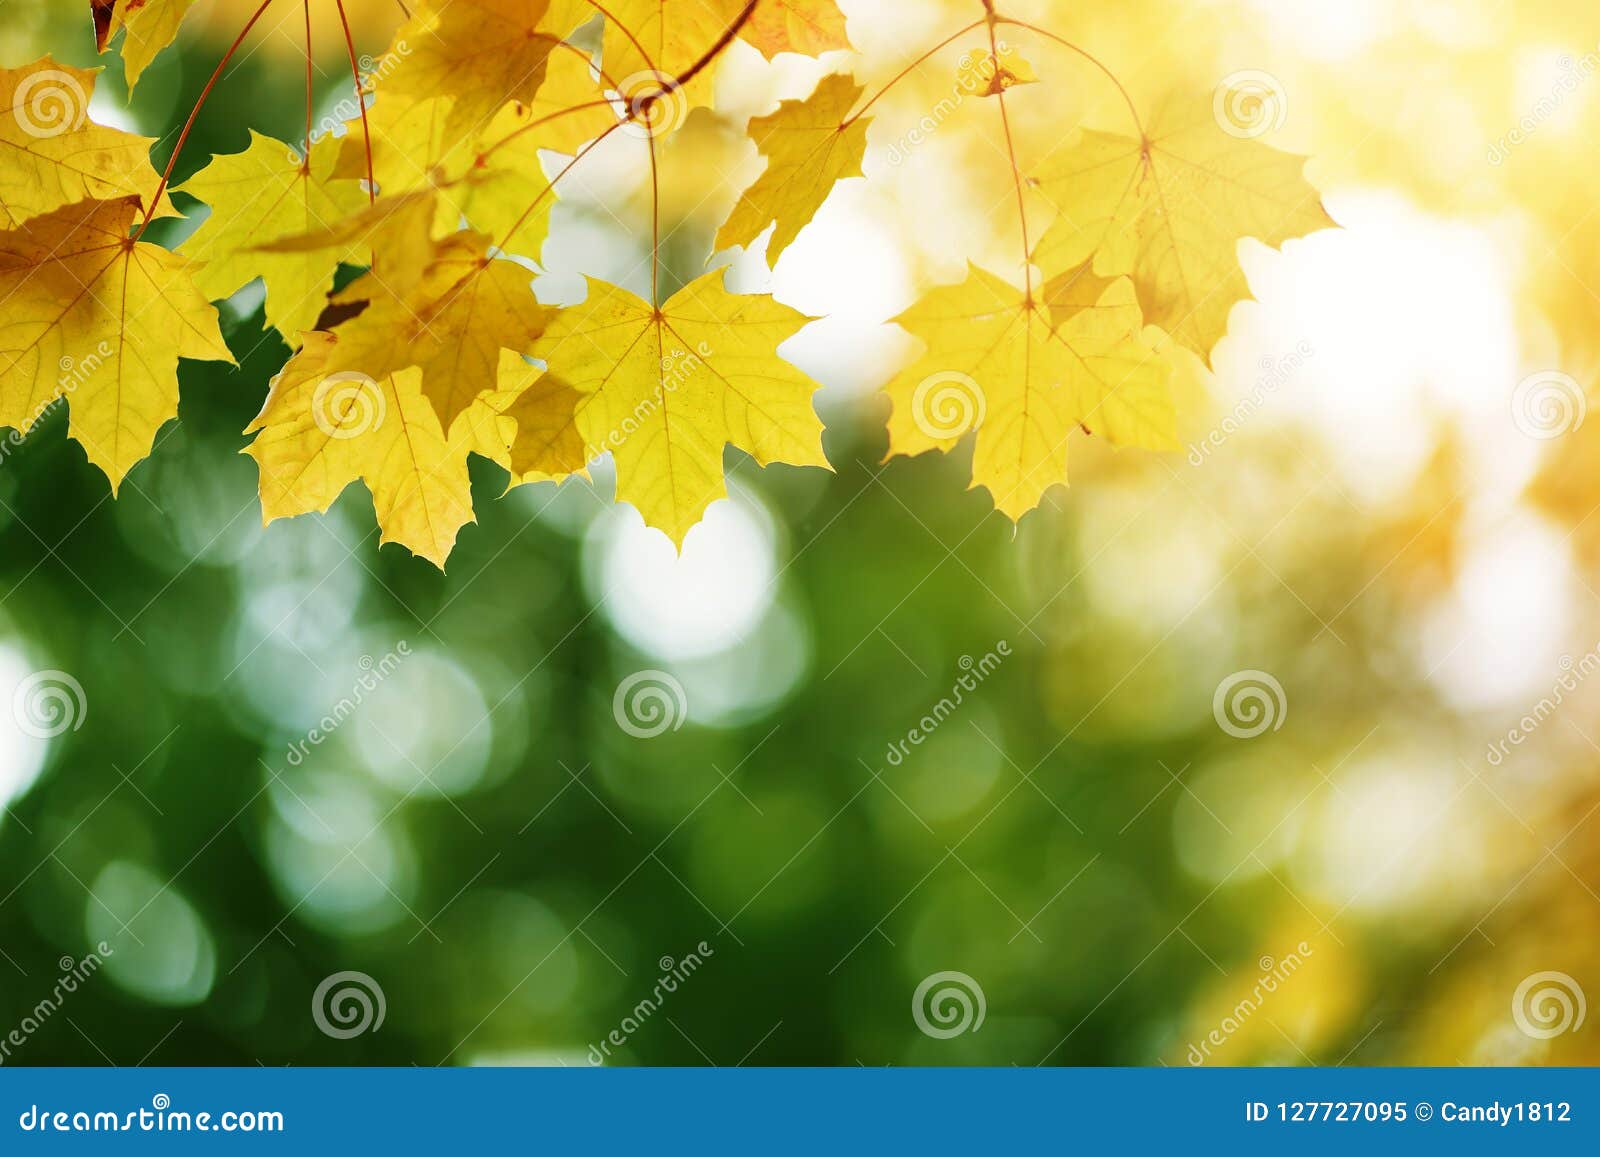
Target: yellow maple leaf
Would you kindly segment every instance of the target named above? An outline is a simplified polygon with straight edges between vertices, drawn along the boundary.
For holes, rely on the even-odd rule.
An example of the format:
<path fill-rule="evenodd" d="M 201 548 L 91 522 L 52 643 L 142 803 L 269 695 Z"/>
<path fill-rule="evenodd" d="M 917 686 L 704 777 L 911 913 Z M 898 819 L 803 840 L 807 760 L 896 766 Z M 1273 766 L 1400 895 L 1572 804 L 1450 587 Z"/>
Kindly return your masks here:
<path fill-rule="evenodd" d="M 582 446 L 573 429 L 572 411 L 580 395 L 508 351 L 501 355 L 500 379 L 509 385 L 480 399 L 450 425 L 448 436 L 420 392 L 420 372 L 410 368 L 376 378 L 337 369 L 337 335 L 311 332 L 301 353 L 275 378 L 263 409 L 246 432 L 258 435 L 245 452 L 258 462 L 264 523 L 328 508 L 349 485 L 360 480 L 372 494 L 383 543 L 396 542 L 443 569 L 463 526 L 474 521 L 467 458 L 475 453 L 508 468 L 516 484 L 565 478 L 583 468 Z"/>
<path fill-rule="evenodd" d="M 769 297 L 728 293 L 720 269 L 687 284 L 659 309 L 619 287 L 591 280 L 585 302 L 559 312 L 531 353 L 584 396 L 577 408 L 577 428 L 591 458 L 610 450 L 616 461 L 619 499 L 634 504 L 649 525 L 659 527 L 679 546 L 711 502 L 726 495 L 723 455 L 728 444 L 747 452 L 762 466 L 776 462 L 827 467 L 821 443 L 822 425 L 811 404 L 817 385 L 777 355 L 778 347 L 811 319 Z"/>
<path fill-rule="evenodd" d="M 108 201 L 82 201 L 31 219 L 16 229 L 0 233 L 0 363 L 0 424 L 27 431 L 57 399 L 66 398 L 70 416 L 69 434 L 85 446 L 88 459 L 107 474 L 115 493 L 130 468 L 149 453 L 159 427 L 177 415 L 179 358 L 233 361 L 218 329 L 216 311 L 193 285 L 194 262 L 157 246 L 133 241 L 128 235 L 141 205 L 137 196 Z"/>
<path fill-rule="evenodd" d="M 1034 174 L 1035 183 L 1060 211 L 1057 219 L 1037 246 L 1033 259 L 1046 271 L 1067 269 L 1092 258 L 1094 271 L 1101 276 L 1131 275 L 1146 320 L 1205 358 L 1225 332 L 1231 307 L 1250 293 L 1237 257 L 1237 242 L 1248 236 L 1274 247 L 1291 238 L 1334 225 L 1303 173 L 1305 159 L 1225 131 L 1210 104 L 1168 99 L 1145 130 L 1145 140 L 1088 130 Z"/>
<path fill-rule="evenodd" d="M 442 96 L 452 98 L 444 130 L 453 138 L 474 137 L 507 101 L 533 102 L 543 82 L 547 60 L 562 40 L 545 26 L 549 0 L 426 0 L 396 34 L 390 53 L 404 64 L 382 83 L 382 92 L 407 103 Z"/>
<path fill-rule="evenodd" d="M 632 95 L 626 78 L 636 75 L 678 80 L 695 67 L 745 14 L 748 0 L 609 0 L 603 6 L 608 15 L 601 58 L 611 77 L 623 84 L 624 95 Z M 834 0 L 761 0 L 745 19 L 737 35 L 769 58 L 783 51 L 813 56 L 828 50 L 849 48 L 844 19 Z M 686 83 L 686 89 L 694 93 L 693 103 L 703 103 L 710 90 L 710 67 Z"/>
<path fill-rule="evenodd" d="M 245 432 L 258 435 L 245 451 L 258 462 L 264 523 L 313 511 L 325 511 L 352 482 L 362 481 L 372 494 L 383 543 L 397 542 L 443 569 L 461 528 L 473 520 L 467 457 L 474 451 L 504 462 L 514 424 L 485 401 L 458 416 L 447 434 L 421 391 L 421 372 L 413 368 L 376 376 L 338 369 L 336 335 L 313 332 L 273 383 L 263 409 Z"/>
<path fill-rule="evenodd" d="M 517 101 L 502 106 L 479 132 L 465 137 L 451 131 L 455 101 L 447 96 L 416 100 L 385 90 L 369 111 L 367 126 L 372 135 L 373 176 L 385 197 L 429 188 L 439 192 L 435 233 L 454 231 L 460 218 L 520 252 L 536 253 L 544 238 L 555 197 L 544 169 L 543 151 L 570 153 L 617 123 L 617 117 L 582 58 L 565 49 L 551 58 L 544 80 L 531 104 Z M 366 177 L 366 151 L 361 123 L 353 121 L 342 145 L 335 174 L 346 178 Z"/>
<path fill-rule="evenodd" d="M 186 15 L 197 0 L 117 0 L 106 23 L 97 22 L 97 48 L 103 53 L 117 32 L 126 29 L 121 52 L 127 85 L 130 93 L 145 69 L 159 53 L 173 42 Z"/>
<path fill-rule="evenodd" d="M 363 209 L 368 199 L 358 182 L 332 178 L 339 142 L 323 137 L 302 160 L 289 145 L 251 131 L 249 148 L 244 153 L 215 157 L 207 167 L 189 179 L 181 190 L 209 204 L 212 213 L 183 246 L 184 253 L 207 264 L 195 277 L 196 286 L 215 301 L 226 297 L 259 276 L 266 283 L 266 320 L 294 344 L 300 331 L 314 328 L 340 262 L 365 263 L 368 259 L 359 245 L 293 253 L 262 252 L 258 248 L 265 243 L 325 227 Z"/>
<path fill-rule="evenodd" d="M 966 282 L 933 290 L 895 321 L 925 344 L 924 355 L 891 381 L 890 456 L 952 449 L 965 434 L 977 431 L 971 484 L 989 489 L 999 510 L 1015 521 L 1038 504 L 1048 487 L 1067 481 L 1067 442 L 1074 429 L 1087 428 L 1114 444 L 1161 448 L 1175 447 L 1173 406 L 1168 389 L 1169 366 L 1139 340 L 1140 317 L 1130 282 L 1122 277 L 1107 287 L 1093 307 L 1077 312 L 1057 329 L 1041 304 L 987 271 L 971 265 Z"/>
<path fill-rule="evenodd" d="M 149 149 L 155 140 L 104 126 L 89 120 L 89 105 L 99 70 L 62 66 L 48 56 L 18 69 L 0 69 L 0 228 L 13 228 L 29 218 L 77 201 L 139 195 L 147 204 L 160 186 L 160 177 L 149 163 Z M 174 212 L 164 196 L 161 207 L 163 215 Z"/>
<path fill-rule="evenodd" d="M 380 379 L 412 366 L 421 370 L 421 392 L 435 408 L 444 429 L 483 395 L 505 386 L 497 380 L 501 349 L 528 353 L 553 311 L 539 304 L 531 288 L 532 274 L 517 262 L 490 257 L 491 238 L 465 230 L 413 247 L 414 263 L 391 277 L 387 263 L 357 279 L 331 298 L 334 305 L 358 308 L 352 317 L 335 327 L 339 342 L 318 354 L 329 372 L 342 371 Z M 385 200 L 319 234 L 273 242 L 263 248 L 288 252 L 346 246 L 366 238 L 383 262 L 390 256 L 387 235 L 415 236 L 418 221 L 427 222 L 435 214 L 430 196 L 398 197 L 394 209 Z M 352 222 L 372 223 L 369 229 L 352 229 Z"/>
<path fill-rule="evenodd" d="M 716 246 L 747 245 L 776 222 L 767 250 L 768 263 L 773 265 L 818 211 L 840 179 L 860 176 L 870 118 L 845 121 L 864 89 L 847 74 L 837 73 L 824 77 L 807 99 L 782 101 L 775 113 L 750 120 L 749 131 L 768 163 L 765 171 L 743 195 L 717 236 Z"/>

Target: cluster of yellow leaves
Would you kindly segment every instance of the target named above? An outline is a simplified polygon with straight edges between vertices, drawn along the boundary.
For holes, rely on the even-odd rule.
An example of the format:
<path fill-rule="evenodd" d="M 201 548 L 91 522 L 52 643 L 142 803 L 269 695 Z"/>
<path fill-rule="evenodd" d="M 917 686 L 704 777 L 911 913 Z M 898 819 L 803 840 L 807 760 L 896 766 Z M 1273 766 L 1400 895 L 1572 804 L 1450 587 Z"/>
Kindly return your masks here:
<path fill-rule="evenodd" d="M 55 400 L 68 396 L 72 432 L 117 485 L 175 411 L 178 358 L 229 358 L 209 303 L 261 279 L 267 321 L 294 350 L 251 428 L 266 519 L 325 509 L 354 481 L 371 490 L 383 536 L 442 566 L 473 511 L 466 464 L 473 453 L 501 464 L 515 483 L 568 477 L 608 451 L 616 464 L 619 495 L 678 543 L 726 488 L 722 457 L 731 445 L 759 462 L 826 466 L 811 382 L 778 352 L 810 319 L 764 295 L 730 293 L 717 270 L 661 302 L 591 279 L 585 301 L 560 310 L 540 303 L 532 282 L 562 179 L 601 141 L 623 128 L 654 142 L 683 119 L 661 114 L 712 106 L 716 64 L 735 39 L 768 57 L 852 49 L 835 0 L 418 0 L 339 131 L 293 146 L 255 133 L 244 153 L 216 157 L 181 187 L 210 210 L 179 255 L 137 240 L 136 225 L 172 210 L 148 161 L 149 140 L 94 124 L 86 114 L 95 74 L 44 61 L 0 75 L 0 144 L 9 154 L 0 181 L 0 423 L 27 429 Z M 1234 249 L 1244 236 L 1275 244 L 1329 224 L 1297 158 L 1223 131 L 1207 98 L 1169 100 L 1131 137 L 1084 131 L 1036 168 L 1011 152 L 1019 212 L 1042 196 L 1055 218 L 1031 246 L 1021 287 L 974 265 L 963 283 L 935 289 L 896 320 L 925 348 L 888 386 L 890 455 L 949 449 L 975 433 L 972 478 L 1015 520 L 1067 477 L 1067 441 L 1079 429 L 1124 446 L 1171 447 L 1176 426 L 1167 381 L 1174 344 L 1207 358 L 1247 288 Z M 759 243 L 774 266 L 844 179 L 862 176 L 875 99 L 848 72 L 836 72 L 747 125 L 764 166 L 716 234 L 717 250 Z M 88 0 L 102 51 L 119 36 L 129 85 L 176 33 L 193 0 Z M 979 58 L 976 117 L 999 105 L 987 130 L 1013 148 L 1005 101 L 1049 98 L 1030 62 L 995 55 L 994 13 Z M 333 293 L 340 267 L 365 271 Z"/>
<path fill-rule="evenodd" d="M 27 432 L 63 397 L 70 407 L 70 431 L 117 489 L 130 468 L 149 453 L 158 429 L 177 414 L 177 364 L 180 357 L 232 361 L 219 331 L 216 312 L 195 284 L 196 263 L 130 235 L 162 183 L 147 159 L 151 140 L 97 124 L 88 115 L 97 73 L 61 66 L 48 57 L 17 70 L 0 69 L 0 341 L 0 425 Z M 157 210 L 172 212 L 163 194 Z"/>
<path fill-rule="evenodd" d="M 1055 208 L 1055 221 L 1025 256 L 1028 270 L 1022 289 L 974 266 L 964 284 L 937 289 L 896 320 L 927 346 L 925 354 L 891 382 L 890 455 L 952 449 L 964 435 L 977 431 L 971 481 L 990 490 L 998 509 L 1015 520 L 1038 504 L 1049 486 L 1066 482 L 1068 443 L 1076 430 L 1105 437 L 1111 445 L 1170 450 L 1177 445 L 1174 406 L 1168 386 L 1175 343 L 1206 359 L 1226 330 L 1229 312 L 1249 292 L 1236 251 L 1246 236 L 1273 245 L 1333 224 L 1303 174 L 1304 160 L 1227 130 L 1207 98 L 1172 96 L 1133 137 L 1083 130 L 1034 170 L 1014 155 L 1020 213 L 1027 214 L 1023 180 Z M 986 96 L 1026 99 L 1014 86 L 1035 81 L 1031 65 L 991 59 Z"/>

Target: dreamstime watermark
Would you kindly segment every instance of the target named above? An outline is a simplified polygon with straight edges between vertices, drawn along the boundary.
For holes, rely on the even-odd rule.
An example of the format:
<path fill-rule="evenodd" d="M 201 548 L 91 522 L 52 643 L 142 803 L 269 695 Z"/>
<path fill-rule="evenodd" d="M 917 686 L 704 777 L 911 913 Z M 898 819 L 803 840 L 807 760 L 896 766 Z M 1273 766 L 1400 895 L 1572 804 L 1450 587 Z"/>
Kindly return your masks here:
<path fill-rule="evenodd" d="M 942 697 L 903 737 L 887 746 L 886 760 L 892 766 L 899 766 L 909 754 L 911 748 L 922 744 L 961 706 L 967 694 L 974 691 L 999 668 L 1004 659 L 1013 654 L 1009 642 L 1003 639 L 976 661 L 969 655 L 963 655 L 957 664 L 963 671 L 947 696 Z"/>
<path fill-rule="evenodd" d="M 939 971 L 928 976 L 919 983 L 912 996 L 911 1007 L 913 1021 L 922 1033 L 936 1039 L 948 1039 L 981 1029 L 987 1010 L 985 995 L 979 982 L 968 974 L 958 971 Z"/>
<path fill-rule="evenodd" d="M 317 428 L 334 440 L 354 439 L 370 431 L 381 429 L 387 413 L 387 400 L 383 388 L 370 376 L 355 371 L 343 371 L 326 376 L 315 389 L 312 401 L 312 415 Z"/>
<path fill-rule="evenodd" d="M 1514 390 L 1511 403 L 1513 421 L 1518 430 L 1529 437 L 1541 440 L 1551 440 L 1575 431 L 1581 427 L 1586 416 L 1587 401 L 1584 389 L 1573 377 L 1560 371 L 1546 370 L 1525 377 Z"/>
<path fill-rule="evenodd" d="M 71 73 L 54 69 L 46 69 L 24 77 L 15 89 L 11 103 L 11 109 L 20 128 L 28 135 L 38 138 L 50 138 L 77 130 L 88 118 L 88 96 L 81 84 Z"/>
<path fill-rule="evenodd" d="M 18 1025 L 11 1029 L 0 1041 L 0 1066 L 10 1059 L 13 1051 L 24 1046 L 29 1038 L 47 1023 L 73 993 L 100 969 L 106 959 L 114 955 L 114 950 L 104 941 L 100 941 L 92 952 L 78 960 L 66 954 L 59 959 L 58 966 L 62 974 L 49 995 L 38 1001 L 24 1016 Z"/>
<path fill-rule="evenodd" d="M 1557 115 L 1569 98 L 1600 66 L 1600 51 L 1592 51 L 1577 59 L 1565 54 L 1559 58 L 1556 80 L 1511 127 L 1489 147 L 1487 161 L 1495 167 L 1503 164 L 1512 150 L 1527 142 L 1535 135 L 1541 126 Z"/>
<path fill-rule="evenodd" d="M 0 461 L 23 443 L 28 433 L 55 408 L 65 401 L 100 370 L 115 351 L 109 342 L 101 341 L 89 354 L 81 358 L 62 356 L 58 362 L 57 392 L 39 404 L 20 426 L 10 430 L 0 445 Z"/>
<path fill-rule="evenodd" d="M 1233 738 L 1250 739 L 1281 728 L 1286 717 L 1288 707 L 1286 694 L 1280 682 L 1268 672 L 1256 669 L 1247 669 L 1230 674 L 1219 683 L 1213 696 L 1213 715 L 1219 727 Z"/>
<path fill-rule="evenodd" d="M 313 127 L 310 139 L 313 144 L 324 137 L 337 132 L 361 116 L 367 98 L 375 94 L 380 83 L 388 79 L 403 61 L 411 55 L 413 50 L 407 41 L 402 38 L 396 40 L 391 50 L 376 59 L 369 55 L 358 57 L 357 67 L 361 77 L 359 94 L 342 97 Z M 293 163 L 304 164 L 305 156 L 291 145 L 290 156 Z"/>
<path fill-rule="evenodd" d="M 681 683 L 670 673 L 654 669 L 646 669 L 629 675 L 618 685 L 613 698 L 613 715 L 619 727 L 634 738 L 650 739 L 681 728 L 687 716 L 688 707 L 686 693 Z"/>
<path fill-rule="evenodd" d="M 668 997 L 674 993 L 714 955 L 714 948 L 703 939 L 688 953 L 678 960 L 666 955 L 657 962 L 661 973 L 650 994 L 638 1002 L 613 1030 L 607 1033 L 602 1041 L 589 1047 L 588 1058 L 591 1065 L 600 1066 L 610 1057 L 613 1049 L 624 1047 L 629 1039 L 662 1007 Z"/>
<path fill-rule="evenodd" d="M 318 747 L 343 725 L 378 687 L 398 669 L 402 662 L 413 654 L 408 641 L 402 640 L 389 652 L 376 661 L 369 655 L 363 655 L 357 664 L 362 673 L 352 685 L 350 693 L 340 699 L 326 715 L 300 739 L 289 746 L 286 758 L 290 766 L 299 767 L 313 748 Z"/>
<path fill-rule="evenodd" d="M 1520 982 L 1511 999 L 1512 1018 L 1517 1028 L 1528 1037 L 1544 1040 L 1581 1029 L 1587 1013 L 1585 994 L 1578 981 L 1570 975 L 1560 971 L 1540 971 L 1529 975 Z"/>
<path fill-rule="evenodd" d="M 977 381 L 969 375 L 955 371 L 943 371 L 924 378 L 914 390 L 911 405 L 912 418 L 919 430 L 930 438 L 941 440 L 957 437 L 981 426 L 986 416 L 986 395 Z"/>
<path fill-rule="evenodd" d="M 1213 116 L 1219 127 L 1227 134 L 1242 139 L 1257 138 L 1282 127 L 1287 117 L 1287 95 L 1281 83 L 1273 74 L 1260 70 L 1248 69 L 1234 72 L 1223 78 L 1215 90 L 1213 100 Z"/>
<path fill-rule="evenodd" d="M 1192 1042 L 1188 1045 L 1186 1059 L 1191 1066 L 1199 1066 L 1210 1058 L 1212 1049 L 1221 1047 L 1261 1008 L 1266 998 L 1274 993 L 1296 973 L 1314 952 L 1310 944 L 1302 939 L 1290 953 L 1280 959 L 1265 954 L 1258 961 L 1259 975 L 1250 992 L 1238 1001 L 1218 1025 L 1210 1030 L 1198 1045 Z"/>
<path fill-rule="evenodd" d="M 83 687 L 75 677 L 62 670 L 47 670 L 32 674 L 17 685 L 12 698 L 13 719 L 21 732 L 35 739 L 47 740 L 81 728 L 87 716 L 87 700 Z"/>
<path fill-rule="evenodd" d="M 1220 423 L 1199 441 L 1190 444 L 1187 459 L 1192 466 L 1202 466 L 1211 452 L 1240 430 L 1257 413 L 1268 398 L 1276 393 L 1315 352 L 1309 342 L 1300 341 L 1291 353 L 1280 357 L 1263 357 L 1260 362 L 1261 373 L 1249 394 L 1239 401 Z"/>
<path fill-rule="evenodd" d="M 616 110 L 624 132 L 642 139 L 659 138 L 681 127 L 693 107 L 684 90 L 674 77 L 658 71 L 647 70 L 632 74 L 618 82 L 615 92 Z"/>
<path fill-rule="evenodd" d="M 1499 767 L 1510 753 L 1510 748 L 1519 747 L 1541 726 L 1559 710 L 1568 695 L 1576 691 L 1580 684 L 1600 668 L 1600 643 L 1575 661 L 1570 655 L 1563 655 L 1559 662 L 1561 671 L 1548 694 L 1543 697 L 1508 730 L 1503 737 L 1490 744 L 1486 751 L 1486 761 L 1492 766 Z"/>
<path fill-rule="evenodd" d="M 1016 50 L 1003 40 L 996 43 L 996 52 L 964 53 L 958 61 L 957 80 L 950 93 L 935 103 L 931 110 L 889 147 L 887 161 L 893 167 L 898 167 L 908 159 L 912 151 L 928 141 L 957 110 L 962 107 L 968 98 L 992 95 L 997 81 L 1009 72 L 1002 61 Z"/>
<path fill-rule="evenodd" d="M 318 1029 L 331 1038 L 344 1040 L 381 1029 L 386 1015 L 386 1000 L 382 987 L 371 975 L 358 971 L 342 971 L 328 976 L 319 984 L 312 997 L 312 1018 Z"/>
<path fill-rule="evenodd" d="M 678 392 L 714 353 L 709 343 L 701 342 L 693 352 L 675 349 L 661 358 L 660 379 L 650 395 L 640 400 L 615 428 L 585 450 L 586 460 L 592 460 L 607 452 L 617 450 L 661 409 L 667 396 Z"/>

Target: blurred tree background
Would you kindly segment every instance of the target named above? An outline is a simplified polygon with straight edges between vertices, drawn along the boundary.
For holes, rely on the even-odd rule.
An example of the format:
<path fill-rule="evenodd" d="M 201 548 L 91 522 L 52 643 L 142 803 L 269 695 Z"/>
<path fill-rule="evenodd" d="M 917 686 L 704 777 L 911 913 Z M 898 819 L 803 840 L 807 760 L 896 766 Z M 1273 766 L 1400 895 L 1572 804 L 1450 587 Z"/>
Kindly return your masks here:
<path fill-rule="evenodd" d="M 776 296 L 820 316 L 785 352 L 819 381 L 833 475 L 731 460 L 735 493 L 691 535 L 682 557 L 611 498 L 609 477 L 502 492 L 505 475 L 478 461 L 477 511 L 445 574 L 378 540 L 370 500 L 355 487 L 328 514 L 262 527 L 243 430 L 287 354 L 248 288 L 222 309 L 238 368 L 186 362 L 181 415 L 114 501 L 57 413 L 0 461 L 0 694 L 47 670 L 70 673 L 84 693 L 75 727 L 45 739 L 0 718 L 0 1027 L 39 1021 L 6 1063 L 583 1063 L 616 1031 L 607 1064 L 1013 1064 L 1351 1063 L 1590 1063 L 1596 1029 L 1537 1000 L 1547 972 L 1570 1001 L 1600 990 L 1600 680 L 1586 682 L 1600 637 L 1597 428 L 1580 420 L 1596 361 L 1600 12 L 1567 3 L 1414 5 L 1142 0 L 1128 5 L 1013 4 L 1097 49 L 1143 101 L 1175 82 L 1203 91 L 1242 68 L 1268 71 L 1288 99 L 1276 146 L 1304 152 L 1342 230 L 1243 255 L 1253 288 L 1213 361 L 1182 384 L 1188 455 L 1110 454 L 1076 441 L 1075 482 L 1014 528 L 965 483 L 967 451 L 883 465 L 885 404 L 870 392 L 911 350 L 888 321 L 923 288 L 1016 244 L 999 212 L 1011 179 L 984 136 L 924 122 L 956 76 L 956 43 L 877 108 L 866 182 L 849 181 L 776 269 Z M 817 65 L 734 49 L 719 79 L 726 118 L 697 113 L 667 145 L 669 262 L 687 280 L 756 160 L 727 123 L 810 89 Z M 247 145 L 247 127 L 294 141 L 304 126 L 300 8 L 290 4 L 260 29 L 201 116 L 176 177 Z M 623 279 L 636 265 L 649 201 L 621 152 L 564 187 L 540 291 L 569 299 L 580 273 Z M 255 5 L 214 0 L 126 101 L 117 59 L 106 57 L 94 116 L 156 137 L 159 164 L 225 44 Z M 977 4 L 844 2 L 863 77 L 882 83 Z M 1076 123 L 1116 125 L 1117 94 L 1043 44 L 1022 43 L 1031 63 L 1081 80 L 1013 103 L 1024 147 L 1045 151 Z M 94 63 L 87 5 L 7 0 L 3 65 L 42 56 Z M 383 990 L 382 1027 L 342 1039 L 311 1014 L 319 984 L 352 970 Z M 982 1029 L 945 1036 L 919 1028 L 918 985 L 944 971 L 983 993 Z M 618 690 L 643 671 L 681 686 L 687 714 L 656 736 L 618 707 Z M 1236 672 L 1266 672 L 1283 690 L 1265 730 L 1222 724 L 1218 696 Z M 1576 382 L 1576 420 L 1530 430 L 1518 383 L 1558 372 Z M 319 114 L 349 92 L 334 21 L 316 26 Z M 361 53 L 382 54 L 400 10 L 375 0 L 349 5 Z M 106 943 L 104 967 L 43 1019 L 36 1013 L 68 965 Z M 980 669 L 949 718 L 924 720 Z M 195 223 L 176 220 L 150 234 L 174 245 Z M 691 955 L 694 973 L 640 1012 Z"/>

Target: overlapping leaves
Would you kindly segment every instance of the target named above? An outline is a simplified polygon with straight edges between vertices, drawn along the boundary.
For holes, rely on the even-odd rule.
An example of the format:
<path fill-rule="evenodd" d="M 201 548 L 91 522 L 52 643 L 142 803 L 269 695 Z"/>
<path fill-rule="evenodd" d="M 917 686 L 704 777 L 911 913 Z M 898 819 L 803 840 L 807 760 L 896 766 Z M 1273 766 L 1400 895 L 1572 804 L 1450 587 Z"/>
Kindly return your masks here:
<path fill-rule="evenodd" d="M 175 413 L 179 358 L 228 358 L 209 303 L 261 279 L 267 320 L 294 350 L 250 430 L 267 519 L 325 509 L 354 481 L 371 490 L 383 536 L 442 566 L 473 512 L 466 459 L 476 453 L 501 464 L 515 483 L 568 477 L 604 453 L 616 459 L 619 496 L 679 543 L 725 489 L 723 453 L 733 446 L 760 462 L 826 467 L 812 383 L 778 351 L 809 319 L 766 296 L 730 292 L 718 270 L 657 301 L 593 279 L 581 303 L 555 310 L 534 294 L 535 269 L 564 180 L 619 129 L 644 140 L 653 177 L 657 137 L 712 100 L 721 58 L 738 42 L 764 57 L 850 52 L 847 24 L 833 0 L 421 0 L 359 88 L 362 104 L 335 135 L 291 144 L 254 134 L 244 153 L 216 157 L 182 187 L 210 210 L 179 256 L 138 239 L 149 217 L 173 212 L 149 163 L 149 140 L 92 123 L 87 112 L 95 74 L 45 60 L 0 74 L 0 293 L 0 422 L 26 429 L 64 397 L 73 434 L 117 485 Z M 1274 245 L 1330 223 L 1296 158 L 1224 130 L 1208 97 L 1169 98 L 1131 137 L 1087 130 L 1037 164 L 1015 154 L 1005 102 L 1049 98 L 1034 59 L 999 53 L 994 29 L 1009 21 L 991 10 L 972 47 L 987 71 L 963 117 L 1007 152 L 1030 247 L 1017 283 L 973 265 L 963 283 L 935 288 L 896 320 L 923 348 L 888 385 L 890 455 L 948 450 L 973 437 L 972 480 L 1015 520 L 1067 477 L 1067 445 L 1080 432 L 1147 449 L 1172 446 L 1176 419 L 1167 381 L 1175 346 L 1208 357 L 1247 288 L 1234 248 L 1246 236 Z M 867 173 L 873 95 L 831 56 L 820 82 L 747 122 L 762 166 L 716 235 L 718 250 L 760 244 L 775 266 L 843 182 Z M 176 35 L 193 0 L 89 0 L 99 48 L 120 44 L 129 85 Z M 1043 232 L 1025 216 L 1042 198 L 1055 219 Z M 333 294 L 341 266 L 360 274 Z M 658 267 L 659 219 L 647 252 Z M 94 364 L 68 381 L 61 366 Z"/>

